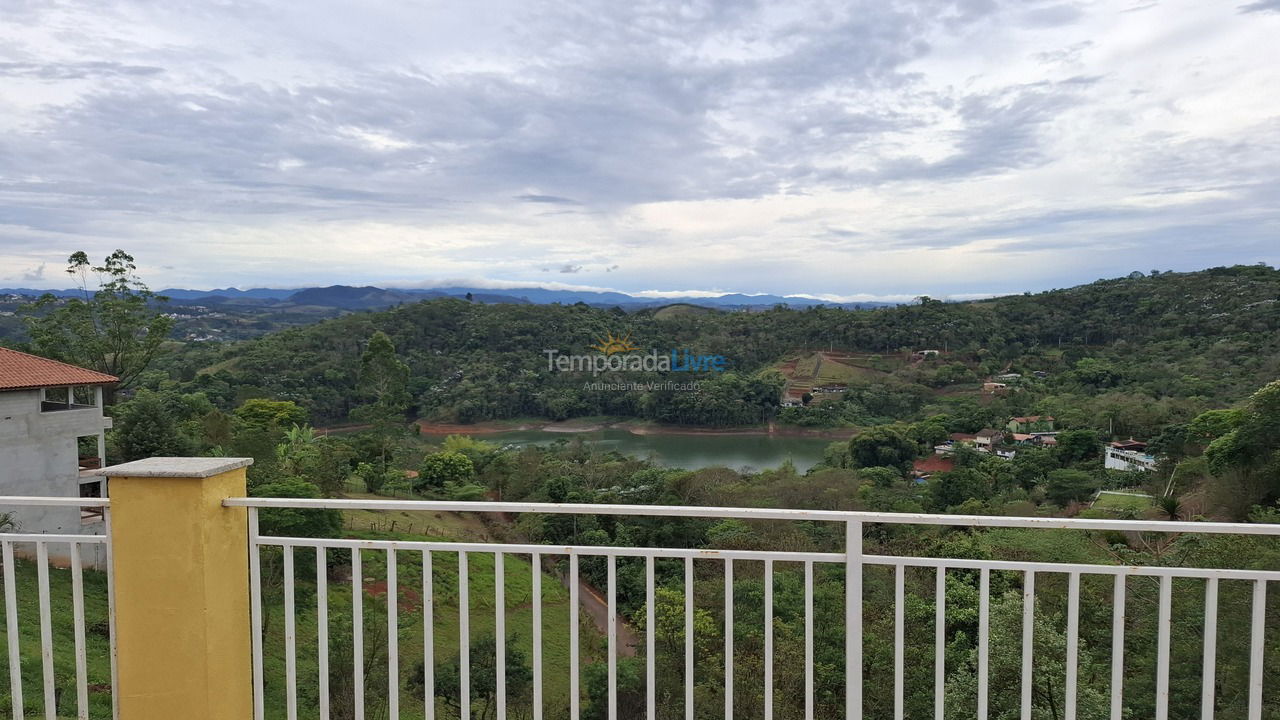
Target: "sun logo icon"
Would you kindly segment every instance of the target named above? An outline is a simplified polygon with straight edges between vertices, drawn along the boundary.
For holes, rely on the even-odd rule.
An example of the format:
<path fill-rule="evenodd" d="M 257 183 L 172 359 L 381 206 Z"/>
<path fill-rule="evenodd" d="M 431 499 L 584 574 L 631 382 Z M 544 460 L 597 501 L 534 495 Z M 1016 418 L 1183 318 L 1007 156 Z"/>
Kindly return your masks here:
<path fill-rule="evenodd" d="M 631 336 L 629 332 L 626 336 L 617 337 L 613 336 L 612 333 L 608 333 L 605 338 L 593 345 L 587 346 L 602 353 L 607 356 L 619 353 L 633 352 L 640 349 L 631 343 Z"/>

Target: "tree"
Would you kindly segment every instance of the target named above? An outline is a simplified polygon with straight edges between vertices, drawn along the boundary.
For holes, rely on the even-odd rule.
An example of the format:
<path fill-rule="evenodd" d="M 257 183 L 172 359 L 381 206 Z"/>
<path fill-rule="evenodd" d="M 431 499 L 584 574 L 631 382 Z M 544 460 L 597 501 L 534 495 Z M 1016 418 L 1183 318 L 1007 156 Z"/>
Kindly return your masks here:
<path fill-rule="evenodd" d="M 989 630 L 988 692 L 992 700 L 989 715 L 990 720 L 1018 720 L 1020 714 L 1017 701 L 1022 691 L 1022 654 L 1023 600 L 1016 590 L 991 599 Z M 1065 703 L 1065 637 L 1062 617 L 1049 615 L 1039 603 L 1034 606 L 1032 644 L 1035 662 L 1032 668 L 1032 717 L 1045 720 L 1064 717 L 1062 709 Z M 978 649 L 974 647 L 966 652 L 959 667 L 949 674 L 946 690 L 946 719 L 973 718 L 978 686 Z M 1076 688 L 1077 718 L 1093 720 L 1108 717 L 1108 698 L 1100 683 L 1082 681 Z M 1077 658 L 1079 678 L 1105 677 L 1106 667 L 1095 655 L 1087 640 L 1080 638 Z"/>
<path fill-rule="evenodd" d="M 1095 459 L 1100 453 L 1100 440 L 1095 431 L 1083 429 L 1062 431 L 1057 437 L 1057 445 L 1059 456 L 1062 462 L 1068 463 Z"/>
<path fill-rule="evenodd" d="M 404 416 L 409 403 L 407 388 L 410 369 L 396 354 L 395 347 L 388 335 L 378 330 L 371 337 L 361 358 L 358 390 L 371 401 L 352 410 L 351 417 L 358 422 L 369 424 L 378 446 L 380 459 L 383 471 L 387 470 L 387 456 L 396 442 L 405 432 Z"/>
<path fill-rule="evenodd" d="M 1219 437 L 1238 427 L 1244 418 L 1241 409 L 1219 409 L 1204 412 L 1197 416 L 1187 425 L 1186 432 L 1189 440 L 1193 441 L 1202 446 L 1206 446 Z"/>
<path fill-rule="evenodd" d="M 267 430 L 274 429 L 287 430 L 294 425 L 306 425 L 306 412 L 293 401 L 284 401 L 259 398 L 250 398 L 233 412 L 238 420 L 256 430 Z"/>
<path fill-rule="evenodd" d="M 387 473 L 380 468 L 376 468 L 367 462 L 361 462 L 361 465 L 356 465 L 356 474 L 365 484 L 365 490 L 377 495 L 387 482 Z"/>
<path fill-rule="evenodd" d="M 81 291 L 80 298 L 60 299 L 49 293 L 22 308 L 28 333 L 37 352 L 70 363 L 119 377 L 118 386 L 104 389 L 106 404 L 113 404 L 115 389 L 132 387 L 159 353 L 173 326 L 173 320 L 157 310 L 154 305 L 167 301 L 165 297 L 153 294 L 135 273 L 134 257 L 117 249 L 99 266 L 92 266 L 83 250 L 73 253 L 68 260 L 67 274 L 78 278 Z M 97 288 L 90 291 L 89 273 L 97 275 Z"/>
<path fill-rule="evenodd" d="M 991 485 L 985 476 L 978 470 L 965 468 L 939 474 L 929 482 L 930 490 L 936 509 L 942 510 L 959 505 L 970 499 L 984 501 L 991 496 Z"/>
<path fill-rule="evenodd" d="M 1165 515 L 1166 519 L 1176 521 L 1182 519 L 1183 508 L 1179 499 L 1176 496 L 1170 495 L 1159 497 L 1156 503 L 1160 510 Z"/>
<path fill-rule="evenodd" d="M 470 703 L 475 717 L 482 718 L 490 717 L 497 690 L 496 637 L 490 633 L 471 639 L 469 654 L 469 683 Z M 527 656 L 516 643 L 516 637 L 509 635 L 504 640 L 504 672 L 507 697 L 518 704 L 532 691 L 532 673 Z M 462 689 L 460 672 L 461 660 L 458 653 L 435 672 L 435 695 L 455 711 L 459 709 Z M 419 661 L 410 681 L 412 690 L 422 691 L 423 666 Z"/>
<path fill-rule="evenodd" d="M 874 486 L 885 488 L 890 487 L 896 482 L 902 479 L 902 475 L 899 469 L 895 467 L 870 467 L 859 470 L 857 475 L 860 481 L 870 481 Z"/>
<path fill-rule="evenodd" d="M 1280 489 L 1280 381 L 1274 381 L 1253 394 L 1241 409 L 1234 428 L 1212 441 L 1205 451 L 1212 473 L 1221 477 L 1237 472 L 1243 481 L 1242 488 L 1248 486 L 1259 488 L 1266 494 L 1275 495 Z"/>
<path fill-rule="evenodd" d="M 1083 384 L 1099 388 L 1111 387 L 1119 382 L 1120 374 L 1113 365 L 1106 361 L 1088 357 L 1077 361 L 1073 373 L 1074 377 Z"/>
<path fill-rule="evenodd" d="M 1052 502 L 1060 506 L 1064 506 L 1072 502 L 1082 501 L 1089 497 L 1099 486 L 1088 472 L 1071 469 L 1058 469 L 1049 472 L 1046 489 L 1046 497 Z"/>
<path fill-rule="evenodd" d="M 178 422 L 163 395 L 143 389 L 132 399 L 116 408 L 113 430 L 110 437 L 120 461 L 125 462 L 159 456 L 182 456 L 190 453 L 190 443 L 179 430 Z"/>
<path fill-rule="evenodd" d="M 854 467 L 896 467 L 905 472 L 910 469 L 912 460 L 919 454 L 918 445 L 897 429 L 889 426 L 878 426 L 870 429 L 852 438 L 849 442 L 849 455 Z"/>
<path fill-rule="evenodd" d="M 284 432 L 283 441 L 276 446 L 276 459 L 281 473 L 304 478 L 316 485 L 326 497 L 342 491 L 351 472 L 355 453 L 349 444 L 339 438 L 318 436 L 310 426 L 293 425 L 290 429 Z"/>
<path fill-rule="evenodd" d="M 415 486 L 418 490 L 443 488 L 447 484 L 466 485 L 474 478 L 475 470 L 471 459 L 462 453 L 445 451 L 429 454 L 423 460 Z"/>
<path fill-rule="evenodd" d="M 930 419 L 914 423 L 908 427 L 906 435 L 921 445 L 922 450 L 928 452 L 935 446 L 947 440 L 949 435 L 945 425 L 940 419 Z"/>
<path fill-rule="evenodd" d="M 260 511 L 260 531 L 265 535 L 288 537 L 334 537 L 341 529 L 342 520 L 340 511 L 325 509 L 282 508 L 265 508 Z M 320 489 L 302 478 L 292 477 L 264 484 L 251 489 L 251 496 L 258 497 L 294 498 L 315 499 L 322 497 Z"/>
<path fill-rule="evenodd" d="M 1029 489 L 1046 481 L 1048 473 L 1060 467 L 1051 450 L 1039 448 L 1020 449 L 1012 461 L 1014 477 L 1023 487 Z"/>

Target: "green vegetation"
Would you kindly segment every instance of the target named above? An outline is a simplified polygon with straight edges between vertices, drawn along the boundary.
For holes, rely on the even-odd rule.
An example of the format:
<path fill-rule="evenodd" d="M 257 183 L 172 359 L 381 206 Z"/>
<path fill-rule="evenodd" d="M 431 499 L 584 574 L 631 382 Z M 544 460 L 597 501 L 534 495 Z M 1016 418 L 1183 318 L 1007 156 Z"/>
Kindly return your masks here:
<path fill-rule="evenodd" d="M 1091 505 L 1091 509 L 1098 510 L 1104 510 L 1122 516 L 1139 516 L 1153 506 L 1153 499 L 1149 496 L 1136 489 L 1123 489 L 1118 491 L 1103 491 Z"/>
<path fill-rule="evenodd" d="M 154 295 L 137 276 L 133 257 L 121 250 L 116 250 L 99 266 L 92 266 L 85 252 L 75 252 L 68 260 L 67 273 L 79 279 L 83 297 L 60 301 L 52 295 L 44 295 L 27 309 L 27 331 L 36 350 L 41 354 L 119 377 L 119 389 L 132 387 L 158 353 L 173 327 L 172 320 L 154 309 L 151 304 L 164 299 Z M 88 276 L 91 271 L 97 278 L 97 287 L 91 290 Z"/>
<path fill-rule="evenodd" d="M 1280 272 L 1260 265 L 1106 280 L 1075 288 L 969 303 L 926 303 L 867 311 L 820 308 L 743 313 L 627 313 L 578 305 L 486 305 L 442 298 L 385 311 L 357 313 L 241 343 L 191 343 L 166 356 L 145 379 L 148 386 L 203 393 L 224 412 L 253 397 L 294 400 L 316 424 L 342 423 L 370 397 L 361 385 L 361 365 L 370 337 L 383 332 L 408 370 L 408 415 L 461 423 L 530 416 L 557 419 L 601 415 L 710 426 L 759 424 L 773 417 L 801 426 L 864 425 L 918 420 L 938 413 L 969 416 L 967 432 L 1018 414 L 1052 414 L 1068 429 L 1090 429 L 1110 435 L 1152 437 L 1168 424 L 1188 422 L 1202 411 L 1227 406 L 1280 373 Z M 582 353 L 607 333 L 629 334 L 640 347 L 665 353 L 672 348 L 726 355 L 730 372 L 690 377 L 682 373 L 627 373 L 628 381 L 703 380 L 699 392 L 659 390 L 626 392 L 591 389 L 588 374 L 547 371 L 543 348 Z M 816 366 L 817 354 L 795 355 L 799 347 L 832 347 L 807 383 L 848 385 L 848 391 L 779 412 L 776 405 L 787 377 L 801 377 L 801 369 L 777 371 L 783 357 Z M 994 396 L 981 394 L 977 381 L 1005 371 L 1022 374 L 1010 393 Z M 941 356 L 913 357 L 910 352 L 921 347 L 946 349 Z"/>
<path fill-rule="evenodd" d="M 119 421 L 109 440 L 112 458 L 141 456 L 164 448 L 252 457 L 252 493 L 320 498 L 351 491 L 446 499 L 727 506 L 1045 516 L 1094 515 L 1280 522 L 1280 272 L 1261 266 L 1107 280 L 1066 290 L 952 305 L 935 301 L 873 311 L 780 308 L 758 313 L 606 310 L 575 306 L 486 305 L 447 299 L 352 315 L 242 343 L 182 346 L 138 379 L 143 389 L 113 410 Z M 714 427 L 779 423 L 860 428 L 850 440 L 830 443 L 821 464 L 802 475 L 789 465 L 757 472 L 714 468 L 675 470 L 591 447 L 575 436 L 548 447 L 511 448 L 463 437 L 426 438 L 409 431 L 414 416 L 461 424 L 524 417 L 585 418 L 601 415 Z M 1114 564 L 1277 569 L 1280 543 L 1270 538 L 885 526 L 867 528 L 866 551 L 880 554 Z M 813 522 L 783 523 L 667 518 L 524 515 L 491 519 L 494 535 L 529 543 L 842 552 L 843 529 Z M 581 374 L 547 371 L 544 347 L 579 353 L 602 337 L 627 335 L 643 347 L 726 354 L 730 372 L 700 376 L 698 390 L 598 390 Z M 457 518 L 307 511 L 263 514 L 263 526 L 287 534 L 372 538 L 485 537 L 489 529 Z M 715 717 L 722 697 L 724 576 L 719 563 L 698 561 L 694 583 L 697 717 Z M 761 715 L 763 564 L 734 565 L 735 706 L 742 716 Z M 802 713 L 803 569 L 780 562 L 773 570 L 778 717 Z M 816 717 L 840 716 L 843 702 L 843 567 L 817 564 L 813 587 L 820 636 L 815 660 Z M 945 642 L 950 717 L 961 717 L 976 692 L 977 572 L 949 572 Z M 683 716 L 683 563 L 656 563 L 659 700 L 663 718 Z M 1062 704 L 1066 577 L 1045 572 L 1038 583 L 1034 714 L 1054 718 Z M 1019 415 L 1052 415 L 1060 432 L 1055 447 L 1019 446 L 1012 460 L 954 447 L 954 467 L 917 480 L 911 466 L 953 435 L 1000 427 Z M 883 717 L 892 711 L 893 580 L 886 568 L 869 568 L 865 580 L 867 713 Z M 1020 575 L 991 573 L 993 717 L 1014 717 L 1020 646 Z M 1139 577 L 1130 582 L 1125 687 L 1127 717 L 1153 717 L 1156 585 Z M 932 704 L 934 574 L 912 570 L 906 576 L 908 714 L 926 716 Z M 1110 581 L 1086 577 L 1081 600 L 1081 717 L 1099 716 L 1110 658 Z M 1171 707 L 1198 709 L 1203 585 L 1175 582 Z M 330 663 L 336 708 L 349 708 L 351 590 L 349 556 L 332 551 L 325 557 L 334 643 Z M 386 686 L 385 552 L 364 555 L 365 665 L 370 687 Z M 400 684 L 417 699 L 422 623 L 418 558 L 402 552 L 399 603 Z M 530 566 L 524 557 L 510 557 L 505 575 L 513 693 L 528 693 Z M 470 571 L 478 708 L 485 707 L 486 657 L 492 650 L 493 556 L 475 555 Z M 563 709 L 566 603 L 553 556 L 545 580 L 548 708 Z M 456 656 L 456 557 L 440 552 L 435 559 L 440 606 L 435 621 L 437 675 L 447 688 Z M 1245 643 L 1219 642 L 1219 717 L 1243 717 L 1248 667 Z M 282 674 L 281 559 L 268 557 L 268 651 L 272 714 L 279 714 Z M 305 552 L 297 559 L 302 676 L 314 678 L 315 556 Z M 1099 454 L 1103 442 L 1130 436 L 1148 439 L 1161 461 L 1149 474 L 1105 470 Z M 629 627 L 644 628 L 644 563 L 624 558 L 617 563 L 618 606 Z M 602 717 L 605 689 L 597 635 L 588 632 L 584 716 Z M 643 707 L 643 658 L 624 658 L 619 665 L 620 706 L 628 719 Z M 1238 629 L 1249 622 L 1248 586 L 1223 582 L 1219 628 Z M 603 558 L 583 558 L 582 578 L 599 589 L 607 580 Z M 786 384 L 809 383 L 801 407 L 777 408 Z M 350 434 L 323 435 L 307 423 L 359 423 Z M 1085 509 L 1099 489 L 1146 492 L 1154 502 L 1107 494 Z M 978 381 L 1008 375 L 1009 388 L 984 393 Z M 642 382 L 687 378 L 654 372 L 627 378 Z M 1280 682 L 1280 663 L 1268 662 L 1265 687 Z M 314 708 L 316 687 L 303 682 L 303 707 Z M 1280 626 L 1280 604 L 1266 607 L 1268 627 Z M 1265 655 L 1275 656 L 1279 640 L 1269 636 Z M 421 710 L 420 700 L 405 700 L 406 714 Z M 843 392 L 816 392 L 823 384 L 843 386 Z"/>

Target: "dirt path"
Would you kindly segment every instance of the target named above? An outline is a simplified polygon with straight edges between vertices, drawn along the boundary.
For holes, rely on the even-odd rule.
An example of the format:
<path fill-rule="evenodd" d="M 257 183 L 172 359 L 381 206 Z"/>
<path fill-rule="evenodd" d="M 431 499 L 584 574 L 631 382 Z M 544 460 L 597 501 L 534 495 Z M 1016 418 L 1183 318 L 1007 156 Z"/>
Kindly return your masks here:
<path fill-rule="evenodd" d="M 608 607 L 607 600 L 592 586 L 580 577 L 579 582 L 579 603 L 582 609 L 592 620 L 594 624 L 601 633 L 607 636 L 608 630 Z M 617 623 L 617 633 L 618 641 L 617 652 L 619 657 L 634 657 L 640 644 L 639 635 L 619 616 Z M 568 588 L 569 580 L 567 575 L 561 579 L 563 584 Z"/>

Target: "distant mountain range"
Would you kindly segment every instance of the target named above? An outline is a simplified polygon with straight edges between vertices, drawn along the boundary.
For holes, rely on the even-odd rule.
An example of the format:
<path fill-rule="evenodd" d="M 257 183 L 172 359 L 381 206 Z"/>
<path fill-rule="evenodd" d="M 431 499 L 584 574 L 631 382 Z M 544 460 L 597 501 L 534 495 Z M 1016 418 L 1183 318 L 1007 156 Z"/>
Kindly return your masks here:
<path fill-rule="evenodd" d="M 834 303 L 794 296 L 731 294 L 709 297 L 686 296 L 657 298 L 630 295 L 626 293 L 545 289 L 536 287 L 505 289 L 450 287 L 426 289 L 387 288 L 335 285 L 297 289 L 256 288 L 245 290 L 230 288 L 203 290 L 173 288 L 157 291 L 178 305 L 234 305 L 244 307 L 330 307 L 348 310 L 382 309 L 400 304 L 445 297 L 468 298 L 479 303 L 566 304 L 582 303 L 599 307 L 619 307 L 630 310 L 658 307 L 680 303 L 720 309 L 763 309 L 782 304 L 799 307 L 822 305 L 856 309 L 865 309 L 894 305 L 883 302 Z M 27 288 L 0 288 L 0 293 L 35 296 L 48 293 L 58 296 L 80 296 L 81 290 L 39 290 Z"/>

